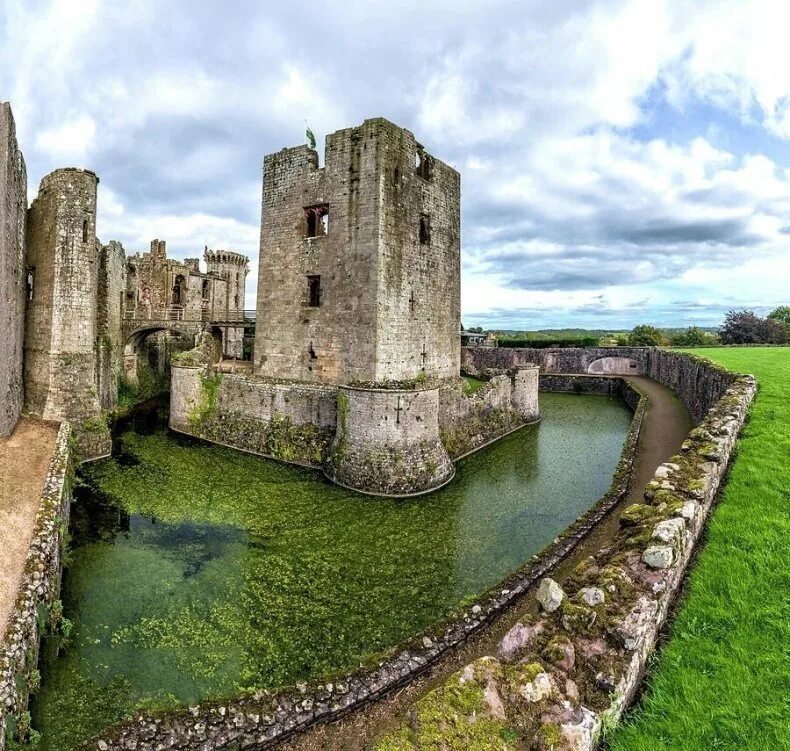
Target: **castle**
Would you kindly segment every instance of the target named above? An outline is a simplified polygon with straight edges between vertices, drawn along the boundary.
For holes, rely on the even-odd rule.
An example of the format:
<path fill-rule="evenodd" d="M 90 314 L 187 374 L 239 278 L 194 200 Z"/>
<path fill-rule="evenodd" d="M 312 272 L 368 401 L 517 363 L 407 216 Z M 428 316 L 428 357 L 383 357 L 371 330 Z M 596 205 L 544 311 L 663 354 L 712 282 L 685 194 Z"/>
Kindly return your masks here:
<path fill-rule="evenodd" d="M 414 495 L 440 487 L 452 478 L 457 458 L 538 417 L 538 371 L 533 365 L 495 376 L 476 399 L 465 396 L 460 373 L 460 175 L 452 168 L 427 152 L 410 132 L 378 117 L 327 136 L 323 168 L 316 150 L 303 145 L 265 156 L 263 168 L 262 213 L 254 355 L 252 374 L 218 373 L 192 362 L 173 364 L 170 421 L 172 429 L 259 454 L 318 467 L 336 483 L 368 493 L 397 496 Z"/>
<path fill-rule="evenodd" d="M 27 208 L 27 178 L 24 160 L 17 143 L 12 112 L 8 103 L 0 103 L 0 319 L 6 333 L 0 348 L 0 435 L 9 435 L 22 412 L 46 420 L 72 422 L 83 459 L 103 457 L 111 452 L 106 413 L 116 405 L 120 378 L 137 379 L 139 361 L 146 359 L 148 345 L 161 346 L 162 342 L 146 338 L 159 332 L 187 338 L 189 348 L 206 323 L 220 322 L 219 336 L 226 356 L 241 357 L 243 344 L 243 304 L 248 260 L 237 252 L 204 250 L 207 273 L 200 272 L 197 258 L 182 263 L 166 259 L 165 242 L 154 240 L 150 253 L 127 257 L 121 244 L 113 240 L 104 246 L 96 237 L 98 177 L 93 171 L 74 168 L 58 169 L 42 179 L 36 200 Z"/>
<path fill-rule="evenodd" d="M 27 210 L 25 165 L 16 141 L 10 106 L 0 104 L 0 291 L 0 318 L 7 330 L 0 356 L 9 366 L 0 373 L 0 433 L 9 434 L 22 410 L 40 418 L 73 423 L 83 458 L 97 458 L 111 451 L 105 413 L 114 406 L 121 378 L 135 384 L 146 365 L 146 348 L 181 340 L 196 348 L 172 359 L 170 426 L 175 430 L 274 458 L 322 468 L 333 482 L 373 494 L 412 495 L 438 488 L 453 477 L 455 459 L 538 417 L 538 368 L 528 365 L 495 376 L 475 398 L 464 395 L 460 369 L 460 174 L 425 150 L 410 132 L 380 117 L 327 136 L 323 168 L 316 151 L 306 146 L 284 149 L 264 159 L 261 236 L 256 317 L 243 311 L 248 258 L 232 251 L 204 249 L 205 272 L 198 259 L 168 260 L 165 241 L 152 240 L 149 252 L 128 256 L 118 241 L 102 245 L 96 237 L 98 175 L 83 169 L 59 169 L 42 179 L 39 195 Z M 246 357 L 245 332 L 257 317 L 250 369 L 227 373 L 220 360 Z"/>

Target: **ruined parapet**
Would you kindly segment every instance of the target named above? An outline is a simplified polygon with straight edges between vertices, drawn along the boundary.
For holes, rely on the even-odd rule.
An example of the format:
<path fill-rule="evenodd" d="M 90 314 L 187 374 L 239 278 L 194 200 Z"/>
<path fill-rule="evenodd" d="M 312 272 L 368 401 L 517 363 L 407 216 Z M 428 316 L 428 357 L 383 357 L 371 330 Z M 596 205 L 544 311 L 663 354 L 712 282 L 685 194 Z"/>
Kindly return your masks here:
<path fill-rule="evenodd" d="M 25 264 L 25 235 L 27 200 L 27 183 L 25 163 L 17 143 L 13 115 L 9 104 L 0 102 L 0 325 L 3 335 L 0 341 L 0 435 L 7 435 L 12 431 L 21 411 L 23 402 L 23 352 L 26 279 Z"/>
<path fill-rule="evenodd" d="M 28 212 L 27 239 L 27 264 L 30 270 L 32 287 L 25 332 L 25 404 L 28 411 L 42 419 L 72 422 L 83 460 L 109 454 L 110 436 L 102 416 L 98 392 L 96 355 L 99 248 L 96 238 L 96 205 L 98 177 L 89 170 L 70 168 L 57 170 L 42 179 L 38 196 Z"/>
<path fill-rule="evenodd" d="M 540 418 L 538 393 L 539 389 L 539 367 L 535 365 L 523 365 L 517 367 L 512 378 L 513 385 L 511 399 L 513 408 L 519 413 L 526 423 L 537 422 Z"/>
<path fill-rule="evenodd" d="M 369 494 L 395 496 L 415 495 L 433 490 L 447 483 L 454 475 L 454 467 L 439 435 L 439 388 L 432 388 L 419 390 L 375 389 L 341 386 L 338 393 L 337 430 L 325 468 L 326 475 L 338 484 Z"/>

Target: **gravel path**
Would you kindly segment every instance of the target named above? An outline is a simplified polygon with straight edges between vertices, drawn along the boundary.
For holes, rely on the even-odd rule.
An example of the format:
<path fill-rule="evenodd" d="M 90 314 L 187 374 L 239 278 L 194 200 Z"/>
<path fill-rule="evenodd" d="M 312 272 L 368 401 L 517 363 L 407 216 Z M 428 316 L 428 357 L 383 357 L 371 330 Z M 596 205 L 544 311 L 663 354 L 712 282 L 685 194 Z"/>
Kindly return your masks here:
<path fill-rule="evenodd" d="M 17 424 L 13 433 L 8 438 L 0 438 L 0 636 L 4 635 L 9 616 L 13 607 L 32 535 L 43 488 L 55 446 L 57 434 L 57 424 L 22 418 Z"/>

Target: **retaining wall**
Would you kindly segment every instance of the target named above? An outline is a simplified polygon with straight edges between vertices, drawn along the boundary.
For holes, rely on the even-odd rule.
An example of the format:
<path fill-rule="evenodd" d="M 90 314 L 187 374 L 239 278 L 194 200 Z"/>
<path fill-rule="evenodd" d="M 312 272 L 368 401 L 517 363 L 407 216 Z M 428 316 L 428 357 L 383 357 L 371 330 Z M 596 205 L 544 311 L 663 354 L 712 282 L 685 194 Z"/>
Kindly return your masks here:
<path fill-rule="evenodd" d="M 560 379 L 549 379 L 548 375 L 571 374 L 587 374 L 592 366 L 596 370 L 599 363 L 609 376 L 621 369 L 620 375 L 646 375 L 672 390 L 683 401 L 695 423 L 699 422 L 735 380 L 736 375 L 711 362 L 680 352 L 657 348 L 638 347 L 580 348 L 555 349 L 466 347 L 462 349 L 462 367 L 467 373 L 483 375 L 530 363 L 538 364 L 541 368 L 541 386 L 554 384 L 551 390 L 572 390 Z M 632 368 L 627 363 L 632 363 L 637 366 Z"/>
<path fill-rule="evenodd" d="M 62 614 L 59 596 L 65 533 L 68 527 L 71 497 L 70 476 L 73 460 L 70 447 L 71 428 L 65 421 L 60 427 L 53 456 L 45 483 L 22 579 L 13 613 L 10 617 L 0 651 L 0 751 L 5 748 L 7 736 L 17 735 L 24 741 L 31 726 L 27 709 L 29 694 L 38 681 L 37 659 L 40 637 L 59 628 Z"/>
<path fill-rule="evenodd" d="M 659 467 L 645 491 L 644 503 L 631 505 L 622 513 L 619 532 L 575 569 L 562 588 L 550 579 L 543 580 L 537 594 L 542 607 L 540 614 L 518 621 L 499 643 L 496 653 L 476 660 L 419 701 L 410 715 L 431 720 L 405 725 L 382 741 L 378 748 L 419 750 L 440 744 L 449 727 L 454 742 L 495 740 L 501 731 L 517 727 L 520 742 L 536 750 L 593 751 L 603 727 L 617 720 L 636 693 L 646 664 L 682 579 L 713 502 L 726 474 L 729 461 L 756 390 L 753 377 L 726 374 L 700 360 L 672 353 L 672 358 L 657 357 L 654 364 L 678 385 L 680 397 L 697 406 L 710 401 L 716 394 L 694 394 L 683 390 L 693 382 L 718 390 L 727 379 L 732 381 L 683 444 L 681 453 Z M 461 709 L 458 697 L 462 686 L 467 704 Z"/>
<path fill-rule="evenodd" d="M 275 383 L 251 376 L 218 373 L 207 375 L 204 368 L 173 365 L 171 383 L 170 426 L 174 430 L 238 449 L 265 456 L 319 468 L 334 435 L 337 418 L 337 388 L 319 385 Z"/>

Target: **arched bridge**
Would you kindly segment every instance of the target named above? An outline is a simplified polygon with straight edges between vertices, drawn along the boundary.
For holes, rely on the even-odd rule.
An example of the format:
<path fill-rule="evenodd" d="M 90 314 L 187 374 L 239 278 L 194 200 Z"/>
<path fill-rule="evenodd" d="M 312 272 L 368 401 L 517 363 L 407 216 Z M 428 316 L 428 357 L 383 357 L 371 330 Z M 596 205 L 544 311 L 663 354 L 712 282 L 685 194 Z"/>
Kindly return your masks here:
<path fill-rule="evenodd" d="M 144 332 L 147 335 L 156 331 L 169 330 L 179 333 L 197 335 L 207 326 L 222 328 L 237 328 L 255 326 L 256 310 L 203 310 L 195 311 L 174 307 L 161 310 L 138 309 L 126 311 L 122 324 L 122 331 L 125 343 L 134 338 L 139 340 Z"/>
<path fill-rule="evenodd" d="M 177 307 L 171 307 L 166 309 L 158 310 L 139 309 L 126 311 L 122 324 L 124 369 L 129 380 L 136 383 L 139 348 L 147 336 L 160 331 L 170 331 L 178 334 L 195 337 L 207 327 L 214 330 L 215 336 L 222 340 L 223 352 L 233 357 L 240 357 L 243 349 L 244 331 L 255 325 L 256 310 L 204 310 L 192 311 Z"/>

